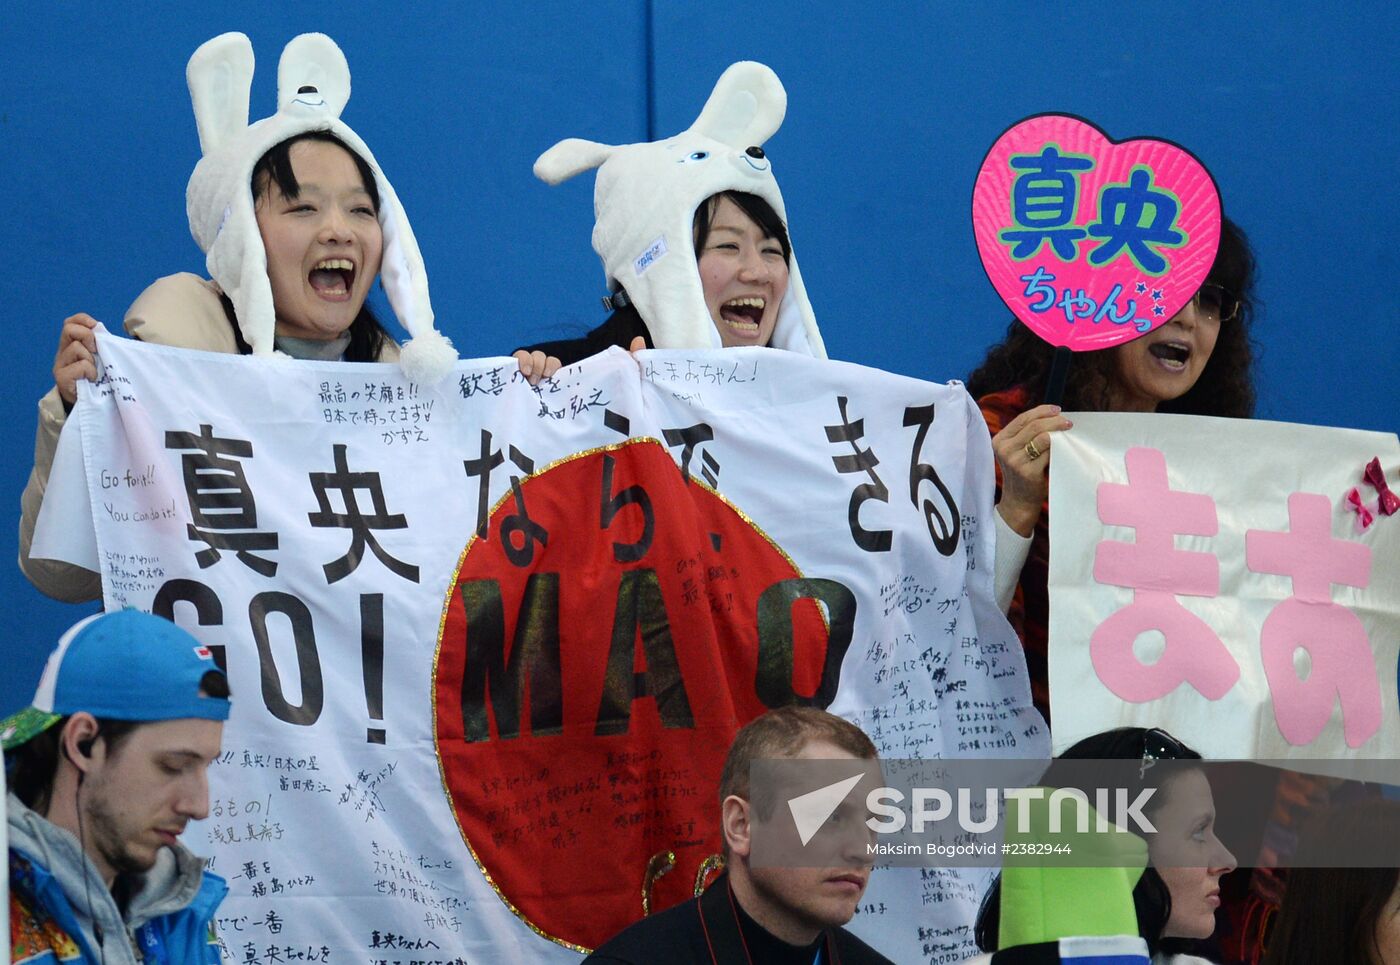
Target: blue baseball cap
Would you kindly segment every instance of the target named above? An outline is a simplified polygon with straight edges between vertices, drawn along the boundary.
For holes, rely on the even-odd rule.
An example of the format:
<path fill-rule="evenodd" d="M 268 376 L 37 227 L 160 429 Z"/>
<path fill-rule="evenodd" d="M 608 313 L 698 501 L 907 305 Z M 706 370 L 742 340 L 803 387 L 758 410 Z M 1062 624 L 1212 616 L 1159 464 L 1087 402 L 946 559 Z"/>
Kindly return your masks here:
<path fill-rule="evenodd" d="M 208 672 L 222 673 L 215 663 L 211 651 L 186 631 L 167 620 L 132 608 L 90 616 L 67 630 L 48 659 L 31 706 L 0 722 L 0 743 L 7 751 L 23 744 L 64 717 L 82 711 L 99 718 L 143 722 L 191 718 L 226 721 L 232 708 L 228 698 L 200 696 L 200 681 Z"/>

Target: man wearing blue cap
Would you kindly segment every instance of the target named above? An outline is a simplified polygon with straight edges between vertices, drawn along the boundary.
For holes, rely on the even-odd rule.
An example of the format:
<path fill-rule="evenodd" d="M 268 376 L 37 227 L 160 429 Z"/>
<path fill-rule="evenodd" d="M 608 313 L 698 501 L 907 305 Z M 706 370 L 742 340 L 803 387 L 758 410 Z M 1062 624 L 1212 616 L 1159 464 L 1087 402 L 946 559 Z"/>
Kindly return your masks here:
<path fill-rule="evenodd" d="M 171 622 L 132 609 L 92 616 L 69 629 L 50 656 L 31 706 L 0 723 L 0 742 L 7 753 L 11 961 L 47 965 L 80 961 L 86 965 L 217 965 L 220 957 L 211 922 L 228 886 L 176 840 L 188 821 L 206 817 L 209 805 L 207 767 L 219 755 L 223 724 L 230 712 L 228 683 L 206 647 Z"/>

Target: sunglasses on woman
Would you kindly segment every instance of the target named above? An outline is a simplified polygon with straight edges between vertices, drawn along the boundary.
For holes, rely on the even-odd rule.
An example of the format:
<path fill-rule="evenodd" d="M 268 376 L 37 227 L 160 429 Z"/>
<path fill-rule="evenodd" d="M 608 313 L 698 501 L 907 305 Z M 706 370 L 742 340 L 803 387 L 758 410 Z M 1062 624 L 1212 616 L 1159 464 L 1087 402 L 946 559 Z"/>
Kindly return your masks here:
<path fill-rule="evenodd" d="M 1166 731 L 1157 728 L 1153 728 L 1144 732 L 1142 760 L 1177 760 L 1185 758 L 1189 753 L 1184 745 L 1176 738 Z"/>
<path fill-rule="evenodd" d="M 1143 747 L 1139 777 L 1141 779 L 1146 770 L 1159 761 L 1188 759 L 1196 757 L 1181 742 L 1168 732 L 1157 728 L 1152 728 L 1143 733 Z"/>
<path fill-rule="evenodd" d="M 1215 318 L 1222 322 L 1232 320 L 1239 311 L 1240 304 L 1239 299 L 1222 286 L 1209 282 L 1202 285 L 1193 297 L 1191 303 L 1199 313 Z"/>

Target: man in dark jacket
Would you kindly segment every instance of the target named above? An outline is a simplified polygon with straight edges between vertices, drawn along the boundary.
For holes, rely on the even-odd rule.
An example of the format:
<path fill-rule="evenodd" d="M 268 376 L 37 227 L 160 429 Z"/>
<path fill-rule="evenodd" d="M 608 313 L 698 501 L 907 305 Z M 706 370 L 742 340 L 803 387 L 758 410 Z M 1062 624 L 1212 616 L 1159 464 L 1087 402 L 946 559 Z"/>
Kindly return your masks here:
<path fill-rule="evenodd" d="M 820 829 L 795 827 L 795 818 L 786 818 L 791 791 L 778 787 L 750 787 L 751 763 L 784 758 L 818 761 L 877 761 L 877 749 L 860 729 L 845 720 L 812 708 L 784 707 L 756 719 L 738 733 L 726 759 L 719 792 L 727 870 L 697 898 L 637 922 L 597 949 L 587 963 L 772 963 L 776 965 L 860 965 L 889 961 L 841 926 L 850 920 L 866 887 L 871 869 L 863 792 L 848 793 Z M 802 847 L 814 838 L 832 864 L 826 867 L 799 867 L 812 861 L 783 861 L 793 831 L 802 836 Z M 755 840 L 766 855 L 755 861 Z"/>
<path fill-rule="evenodd" d="M 188 821 L 205 818 L 210 805 L 206 769 L 220 752 L 222 728 L 230 710 L 228 683 L 206 647 L 171 622 L 132 609 L 89 617 L 68 631 L 46 664 L 32 706 L 0 723 L 6 765 L 11 959 L 14 963 L 108 965 L 219 965 L 220 955 L 211 922 L 228 886 L 176 840 Z"/>

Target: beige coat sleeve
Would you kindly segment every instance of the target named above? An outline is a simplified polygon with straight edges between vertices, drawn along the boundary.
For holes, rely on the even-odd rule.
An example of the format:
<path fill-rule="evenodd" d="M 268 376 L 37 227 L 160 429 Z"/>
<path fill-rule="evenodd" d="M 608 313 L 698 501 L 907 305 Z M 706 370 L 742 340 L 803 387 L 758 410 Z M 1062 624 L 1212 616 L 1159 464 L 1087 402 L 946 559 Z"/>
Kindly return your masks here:
<path fill-rule="evenodd" d="M 127 312 L 124 328 L 133 337 L 157 344 L 230 353 L 238 349 L 214 284 L 188 272 L 158 279 L 142 293 Z M 34 558 L 30 556 L 35 527 L 66 414 L 55 386 L 40 400 L 33 469 L 21 498 L 21 516 L 19 538 L 19 566 L 34 586 L 50 597 L 67 602 L 86 602 L 102 596 L 99 574 L 65 562 Z"/>
<path fill-rule="evenodd" d="M 21 498 L 21 518 L 19 536 L 19 564 L 22 571 L 34 586 L 50 597 L 67 602 L 85 602 L 101 597 L 100 579 L 97 573 L 62 561 L 32 558 L 30 554 L 36 523 L 62 428 L 66 420 L 66 414 L 56 386 L 40 400 L 38 408 L 39 418 L 35 441 L 34 464 Z"/>
<path fill-rule="evenodd" d="M 181 273 L 159 279 L 146 289 L 128 309 L 124 323 L 127 334 L 144 342 L 174 347 L 233 354 L 238 352 L 233 329 L 219 299 L 219 290 L 215 283 L 189 273 Z"/>

